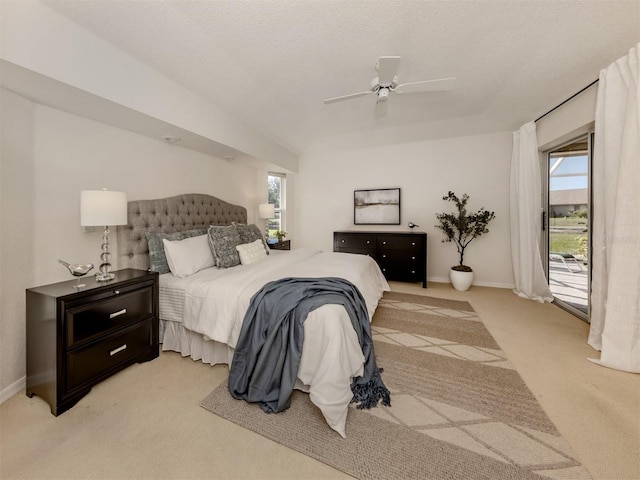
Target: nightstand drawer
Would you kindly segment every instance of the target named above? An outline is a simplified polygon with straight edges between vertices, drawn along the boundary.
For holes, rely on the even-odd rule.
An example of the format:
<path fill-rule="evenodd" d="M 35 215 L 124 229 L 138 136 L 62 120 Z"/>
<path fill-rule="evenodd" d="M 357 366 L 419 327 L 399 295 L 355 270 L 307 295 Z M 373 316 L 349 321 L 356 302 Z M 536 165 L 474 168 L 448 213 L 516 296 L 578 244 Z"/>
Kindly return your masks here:
<path fill-rule="evenodd" d="M 103 339 L 100 342 L 87 347 L 74 350 L 67 354 L 67 381 L 66 390 L 68 391 L 89 381 L 94 382 L 95 378 L 124 362 L 131 359 L 152 345 L 152 317 L 148 319 L 125 329 L 119 333 Z"/>
<path fill-rule="evenodd" d="M 151 285 L 145 288 L 137 288 L 129 292 L 117 290 L 106 298 L 96 299 L 77 307 L 68 309 L 66 315 L 67 348 L 72 348 L 79 344 L 108 333 L 140 319 L 153 314 L 153 290 Z"/>
<path fill-rule="evenodd" d="M 285 240 L 275 243 L 268 243 L 269 248 L 275 250 L 289 250 L 291 249 L 291 245 L 290 240 Z"/>

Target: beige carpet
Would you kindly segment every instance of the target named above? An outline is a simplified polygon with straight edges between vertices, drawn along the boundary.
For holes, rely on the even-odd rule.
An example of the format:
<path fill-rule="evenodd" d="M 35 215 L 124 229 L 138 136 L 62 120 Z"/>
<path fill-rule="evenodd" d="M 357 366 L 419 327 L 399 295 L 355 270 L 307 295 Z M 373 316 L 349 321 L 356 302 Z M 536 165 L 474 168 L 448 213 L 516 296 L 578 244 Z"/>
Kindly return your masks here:
<path fill-rule="evenodd" d="M 379 306 L 372 324 L 378 365 L 385 369 L 383 377 L 392 394 L 392 406 L 363 411 L 351 408 L 347 422 L 347 439 L 342 439 L 326 425 L 320 413 L 304 393 L 294 392 L 291 408 L 281 414 L 267 415 L 255 405 L 233 399 L 223 383 L 201 403 L 204 408 L 235 423 L 360 479 L 387 478 L 423 478 L 436 479 L 461 478 L 488 479 L 567 478 L 586 479 L 590 477 L 542 409 L 476 314 L 467 302 L 387 292 Z"/>

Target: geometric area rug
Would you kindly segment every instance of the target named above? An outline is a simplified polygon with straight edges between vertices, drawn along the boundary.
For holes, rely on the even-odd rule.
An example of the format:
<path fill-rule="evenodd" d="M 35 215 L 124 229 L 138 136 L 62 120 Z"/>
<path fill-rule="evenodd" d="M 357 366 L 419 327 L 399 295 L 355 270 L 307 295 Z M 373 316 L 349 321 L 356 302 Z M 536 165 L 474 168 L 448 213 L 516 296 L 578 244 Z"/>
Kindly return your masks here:
<path fill-rule="evenodd" d="M 377 365 L 384 369 L 383 380 L 391 392 L 391 407 L 380 406 L 370 410 L 348 409 L 346 438 L 341 437 L 327 426 L 321 414 L 305 393 L 294 390 L 289 410 L 276 414 L 266 414 L 256 405 L 232 398 L 225 382 L 204 399 L 201 405 L 211 412 L 248 429 L 360 479 L 558 479 L 591 479 L 590 475 L 578 460 L 477 315 L 467 302 L 385 291 L 371 323 Z"/>

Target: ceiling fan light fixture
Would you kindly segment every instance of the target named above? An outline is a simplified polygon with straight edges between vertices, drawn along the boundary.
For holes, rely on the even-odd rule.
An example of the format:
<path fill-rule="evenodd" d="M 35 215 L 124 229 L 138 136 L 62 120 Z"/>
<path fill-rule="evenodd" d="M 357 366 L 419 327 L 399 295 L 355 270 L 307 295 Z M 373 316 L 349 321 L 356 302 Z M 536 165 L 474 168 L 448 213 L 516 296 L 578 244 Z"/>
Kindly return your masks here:
<path fill-rule="evenodd" d="M 378 76 L 374 77 L 370 84 L 369 90 L 361 92 L 325 99 L 324 103 L 329 104 L 357 98 L 368 95 L 373 93 L 377 95 L 377 103 L 383 102 L 387 101 L 390 93 L 398 94 L 402 93 L 405 87 L 410 92 L 433 92 L 449 90 L 456 77 L 451 77 L 411 82 L 403 83 L 399 83 L 397 73 L 401 58 L 398 56 L 388 56 L 386 57 L 380 57 L 376 65 Z"/>

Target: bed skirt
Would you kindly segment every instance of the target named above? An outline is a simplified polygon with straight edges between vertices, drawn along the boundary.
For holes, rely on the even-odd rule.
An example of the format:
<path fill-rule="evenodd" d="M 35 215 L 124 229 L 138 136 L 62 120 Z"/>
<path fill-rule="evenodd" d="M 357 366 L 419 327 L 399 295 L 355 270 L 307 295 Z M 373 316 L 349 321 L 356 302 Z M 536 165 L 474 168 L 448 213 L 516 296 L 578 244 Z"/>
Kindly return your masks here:
<path fill-rule="evenodd" d="M 182 356 L 189 356 L 195 361 L 199 360 L 210 365 L 223 364 L 230 365 L 233 359 L 234 349 L 225 344 L 213 340 L 205 339 L 202 335 L 186 329 L 181 323 L 173 321 L 164 320 L 160 320 L 159 338 L 163 351 L 173 351 L 181 353 Z"/>
<path fill-rule="evenodd" d="M 184 357 L 189 357 L 193 360 L 212 365 L 225 364 L 230 368 L 233 358 L 235 350 L 227 345 L 210 339 L 205 339 L 202 335 L 186 329 L 180 322 L 165 320 L 160 320 L 159 338 L 163 351 L 172 351 L 180 353 Z M 296 379 L 295 389 L 308 393 L 310 387 L 302 382 L 300 379 Z"/>

